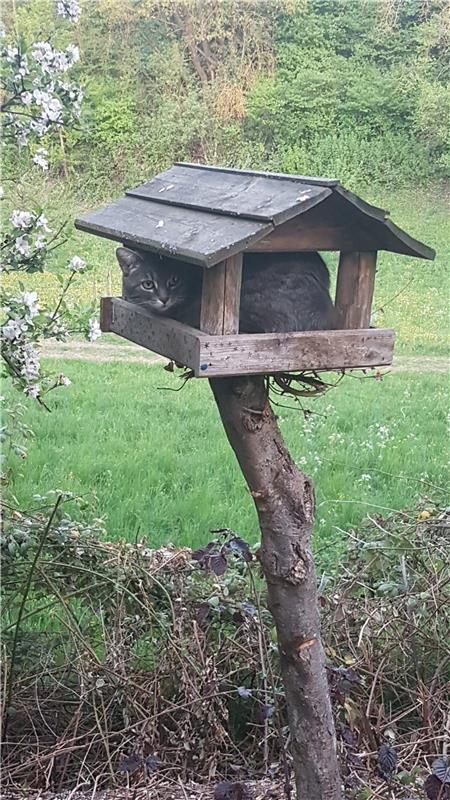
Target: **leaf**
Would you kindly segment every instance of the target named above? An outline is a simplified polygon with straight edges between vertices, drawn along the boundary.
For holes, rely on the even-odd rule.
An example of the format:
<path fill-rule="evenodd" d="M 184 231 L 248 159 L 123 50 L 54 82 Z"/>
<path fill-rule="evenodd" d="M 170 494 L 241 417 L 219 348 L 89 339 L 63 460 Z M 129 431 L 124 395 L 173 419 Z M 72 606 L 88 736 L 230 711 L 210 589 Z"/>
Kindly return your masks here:
<path fill-rule="evenodd" d="M 141 757 L 137 754 L 132 754 L 124 758 L 123 758 L 119 764 L 119 772 L 126 772 L 132 774 L 137 770 L 141 768 L 143 761 Z"/>
<path fill-rule="evenodd" d="M 236 536 L 230 539 L 226 547 L 236 554 L 240 555 L 246 562 L 252 561 L 253 557 L 248 544 L 240 537 Z"/>
<path fill-rule="evenodd" d="M 228 566 L 226 558 L 221 554 L 217 554 L 219 555 L 210 556 L 208 560 L 207 568 L 214 572 L 218 577 L 224 574 Z"/>
<path fill-rule="evenodd" d="M 424 784 L 424 789 L 429 800 L 448 800 L 450 797 L 450 791 L 447 785 L 442 783 L 436 775 L 432 774 L 427 777 L 427 778 Z"/>
<path fill-rule="evenodd" d="M 432 764 L 432 773 L 444 784 L 450 784 L 450 764 L 448 760 L 441 757 L 434 760 Z"/>
<path fill-rule="evenodd" d="M 145 765 L 146 771 L 150 774 L 154 773 L 161 767 L 162 763 L 156 755 L 152 754 L 145 758 Z"/>
<path fill-rule="evenodd" d="M 197 623 L 201 628 L 205 624 L 210 614 L 210 604 L 206 603 L 207 602 L 202 602 L 199 606 L 196 613 L 196 619 Z"/>
<path fill-rule="evenodd" d="M 257 714 L 256 719 L 258 724 L 261 724 L 272 717 L 274 713 L 274 707 L 270 705 L 262 705 Z"/>
<path fill-rule="evenodd" d="M 388 779 L 392 776 L 396 769 L 398 757 L 396 750 L 388 744 L 382 744 L 379 749 L 378 754 L 378 771 L 383 778 Z"/>

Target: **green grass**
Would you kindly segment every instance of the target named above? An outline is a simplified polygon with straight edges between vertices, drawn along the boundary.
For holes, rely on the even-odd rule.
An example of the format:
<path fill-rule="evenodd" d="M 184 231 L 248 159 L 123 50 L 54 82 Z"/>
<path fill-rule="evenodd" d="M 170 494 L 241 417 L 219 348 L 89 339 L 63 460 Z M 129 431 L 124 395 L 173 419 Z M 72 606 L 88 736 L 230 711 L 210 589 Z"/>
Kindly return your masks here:
<path fill-rule="evenodd" d="M 208 540 L 210 529 L 228 526 L 256 542 L 258 530 L 253 504 L 222 429 L 207 381 L 193 380 L 180 393 L 158 389 L 162 386 L 177 387 L 177 379 L 153 365 L 62 361 L 55 366 L 72 379 L 72 386 L 53 394 L 51 415 L 32 404 L 28 421 L 37 434 L 22 470 L 15 470 L 10 488 L 21 508 L 30 507 L 32 496 L 58 487 L 91 498 L 95 514 L 105 516 L 109 539 L 146 537 L 153 547 L 169 541 L 182 545 L 197 545 Z M 446 375 L 407 373 L 387 375 L 382 381 L 346 377 L 337 389 L 307 404 L 315 412 L 306 421 L 299 410 L 278 409 L 282 431 L 297 463 L 313 477 L 317 490 L 316 542 L 323 556 L 331 555 L 340 528 L 347 529 L 368 514 L 388 509 L 412 508 L 425 495 L 442 498 L 447 481 L 444 447 L 448 390 Z"/>
<path fill-rule="evenodd" d="M 394 327 L 397 332 L 396 349 L 398 353 L 443 355 L 447 352 L 449 327 L 448 304 L 450 293 L 448 270 L 450 258 L 450 228 L 448 220 L 448 194 L 442 187 L 426 192 L 413 188 L 390 191 L 386 188 L 361 189 L 360 194 L 367 200 L 390 210 L 392 219 L 412 235 L 436 249 L 437 257 L 433 262 L 382 252 L 379 256 L 374 306 L 374 324 L 380 327 Z M 87 302 L 98 301 L 101 296 L 120 293 L 120 276 L 114 253 L 116 244 L 94 236 L 75 231 L 72 222 L 78 213 L 93 205 L 98 206 L 101 202 L 80 202 L 65 185 L 48 181 L 39 188 L 38 195 L 55 230 L 62 219 L 69 220 L 67 242 L 55 251 L 53 266 L 56 270 L 66 263 L 68 257 L 75 253 L 85 258 L 92 270 L 79 278 L 71 293 L 73 301 Z M 27 277 L 27 287 L 38 289 L 43 299 L 55 303 L 60 288 L 55 274 L 48 273 Z M 33 206 L 36 188 L 29 185 L 29 203 L 27 199 L 27 187 L 23 186 L 22 207 Z M 327 260 L 332 268 L 335 263 L 335 257 L 328 253 Z M 18 280 L 13 277 L 6 277 L 5 286 Z"/>

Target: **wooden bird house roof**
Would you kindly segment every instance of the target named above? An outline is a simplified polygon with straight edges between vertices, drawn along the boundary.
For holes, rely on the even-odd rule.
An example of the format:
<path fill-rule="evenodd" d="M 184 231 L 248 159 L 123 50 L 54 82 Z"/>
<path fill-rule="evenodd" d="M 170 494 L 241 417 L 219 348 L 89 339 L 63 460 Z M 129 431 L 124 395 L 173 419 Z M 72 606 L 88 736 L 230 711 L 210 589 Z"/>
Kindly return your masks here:
<path fill-rule="evenodd" d="M 338 180 L 216 167 L 197 164 L 178 163 L 142 185 L 127 191 L 123 197 L 108 205 L 79 217 L 74 224 L 78 229 L 121 242 L 133 247 L 150 250 L 209 268 L 230 256 L 245 250 L 297 251 L 302 250 L 334 250 L 363 251 L 386 250 L 421 258 L 434 259 L 434 250 L 413 238 L 388 219 L 388 212 L 369 204 L 340 185 Z"/>

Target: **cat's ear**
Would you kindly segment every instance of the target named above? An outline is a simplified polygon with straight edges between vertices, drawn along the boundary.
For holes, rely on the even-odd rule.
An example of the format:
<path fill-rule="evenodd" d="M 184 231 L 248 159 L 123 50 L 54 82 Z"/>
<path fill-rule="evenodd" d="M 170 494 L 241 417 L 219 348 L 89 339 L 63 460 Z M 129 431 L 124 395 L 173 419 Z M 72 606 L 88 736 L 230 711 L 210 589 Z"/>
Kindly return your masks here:
<path fill-rule="evenodd" d="M 138 253 L 128 248 L 120 247 L 116 251 L 117 259 L 125 277 L 129 275 L 134 269 L 142 265 L 142 258 Z"/>

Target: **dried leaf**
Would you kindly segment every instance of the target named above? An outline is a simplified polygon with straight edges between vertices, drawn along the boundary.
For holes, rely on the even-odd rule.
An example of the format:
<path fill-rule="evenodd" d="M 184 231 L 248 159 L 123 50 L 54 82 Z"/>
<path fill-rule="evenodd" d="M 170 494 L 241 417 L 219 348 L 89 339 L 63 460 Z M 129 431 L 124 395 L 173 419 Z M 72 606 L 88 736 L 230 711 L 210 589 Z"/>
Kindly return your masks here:
<path fill-rule="evenodd" d="M 378 769 L 379 773 L 383 778 L 388 779 L 392 776 L 396 769 L 398 757 L 396 750 L 388 744 L 382 744 L 379 749 L 378 754 Z"/>

